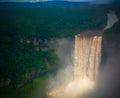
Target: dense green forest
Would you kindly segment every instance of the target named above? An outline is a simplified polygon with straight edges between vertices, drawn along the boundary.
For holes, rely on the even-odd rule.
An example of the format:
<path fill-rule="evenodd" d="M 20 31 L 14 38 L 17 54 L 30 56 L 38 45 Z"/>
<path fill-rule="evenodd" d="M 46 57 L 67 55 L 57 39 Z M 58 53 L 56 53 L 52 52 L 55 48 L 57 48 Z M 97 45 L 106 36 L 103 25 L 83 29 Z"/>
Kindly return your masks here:
<path fill-rule="evenodd" d="M 18 38 L 22 37 L 22 38 L 26 37 L 31 38 L 31 36 L 34 37 L 42 38 L 59 37 L 74 36 L 74 34 L 79 32 L 82 30 L 93 27 L 97 27 L 100 26 L 105 25 L 106 21 L 106 11 L 104 7 L 96 6 L 72 6 L 70 7 L 55 7 L 29 8 L 4 8 L 0 9 L 0 11 L 2 14 L 2 16 L 0 16 L 1 21 L 2 25 L 1 23 L 2 28 L 3 28 L 1 32 L 4 31 L 9 32 L 7 31 L 12 32 L 16 34 Z M 7 28 L 9 29 L 6 29 Z"/>
<path fill-rule="evenodd" d="M 10 88 L 14 88 L 12 89 L 18 88 L 22 86 L 33 79 L 34 78 L 50 71 L 55 69 L 56 67 L 58 58 L 56 54 L 54 49 L 50 47 L 49 46 L 45 41 L 49 41 L 53 38 L 72 37 L 74 37 L 74 35 L 79 33 L 80 31 L 92 28 L 104 27 L 106 25 L 107 21 L 107 13 L 109 9 L 112 6 L 99 5 L 95 5 L 93 6 L 80 6 L 58 7 L 53 7 L 21 8 L 18 7 L 14 8 L 7 8 L 1 7 L 0 10 L 0 64 L 0 86 L 2 89 L 7 87 Z M 118 23 L 111 29 L 107 30 L 105 34 L 104 33 L 105 38 L 114 39 L 119 39 L 119 35 L 120 35 L 118 27 L 119 27 L 119 23 Z M 112 7 L 114 8 L 112 9 L 117 11 L 119 17 L 119 7 Z M 112 33 L 117 30 L 118 32 L 116 33 Z"/>

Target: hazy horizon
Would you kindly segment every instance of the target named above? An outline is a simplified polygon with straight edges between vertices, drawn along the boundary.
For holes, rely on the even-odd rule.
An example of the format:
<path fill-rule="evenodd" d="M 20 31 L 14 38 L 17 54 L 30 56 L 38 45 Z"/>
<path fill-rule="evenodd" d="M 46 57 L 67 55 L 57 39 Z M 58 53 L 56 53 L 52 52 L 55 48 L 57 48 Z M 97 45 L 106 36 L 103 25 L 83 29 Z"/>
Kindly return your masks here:
<path fill-rule="evenodd" d="M 17 3 L 22 2 L 26 2 L 30 3 L 28 2 L 33 3 L 41 2 L 54 1 L 64 1 L 77 2 L 88 2 L 98 4 L 107 4 L 116 2 L 120 2 L 117 0 L 0 0 L 0 2 L 17 2 Z"/>

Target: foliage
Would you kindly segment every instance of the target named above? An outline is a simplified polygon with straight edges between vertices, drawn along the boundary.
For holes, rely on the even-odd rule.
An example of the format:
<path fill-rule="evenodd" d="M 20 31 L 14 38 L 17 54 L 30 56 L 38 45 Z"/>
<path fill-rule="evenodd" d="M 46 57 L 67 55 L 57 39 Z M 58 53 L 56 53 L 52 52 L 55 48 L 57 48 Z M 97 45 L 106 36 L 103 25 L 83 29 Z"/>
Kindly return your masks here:
<path fill-rule="evenodd" d="M 78 6 L 58 7 L 48 7 L 26 8 L 18 7 L 14 8 L 4 7 L 6 8 L 2 7 L 0 9 L 1 16 L 0 14 L 0 35 L 1 33 L 0 40 L 0 79 L 9 79 L 11 80 L 11 84 L 15 85 L 20 82 L 18 81 L 26 82 L 37 75 L 43 73 L 52 69 L 56 64 L 56 58 L 57 58 L 54 52 L 55 51 L 46 45 L 45 40 L 50 40 L 50 38 L 67 37 L 69 36 L 72 37 L 76 34 L 83 30 L 91 28 L 104 26 L 106 23 L 106 16 L 107 8 L 104 6 L 96 5 L 92 6 Z M 31 40 L 35 39 L 39 39 L 42 41 L 36 46 L 31 43 L 27 44 L 25 41 L 27 39 Z M 38 51 L 35 50 L 36 47 L 39 47 L 40 50 Z M 47 51 L 43 51 L 42 48 L 47 48 Z M 23 41 L 25 42 L 20 42 L 20 40 L 25 40 Z"/>

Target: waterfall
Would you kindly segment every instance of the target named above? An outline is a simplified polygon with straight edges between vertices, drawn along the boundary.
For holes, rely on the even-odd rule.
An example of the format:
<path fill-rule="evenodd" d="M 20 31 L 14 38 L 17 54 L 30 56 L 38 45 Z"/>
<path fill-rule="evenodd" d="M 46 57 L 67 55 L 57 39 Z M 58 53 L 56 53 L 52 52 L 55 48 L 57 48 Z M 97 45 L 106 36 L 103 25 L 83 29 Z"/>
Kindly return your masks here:
<path fill-rule="evenodd" d="M 85 93 L 93 90 L 95 86 L 95 82 L 98 76 L 99 72 L 99 67 L 101 59 L 101 51 L 102 37 L 103 29 L 91 29 L 93 30 L 88 30 L 84 31 L 77 35 L 75 35 L 74 54 L 74 63 L 72 69 L 73 69 L 73 73 L 72 73 L 70 81 L 57 87 L 52 89 L 48 94 L 49 97 L 47 98 L 77 98 Z M 67 73 L 69 73 L 68 69 L 67 71 L 66 69 Z M 70 77 L 65 77 L 68 78 Z M 64 77 L 63 75 L 62 77 Z"/>
<path fill-rule="evenodd" d="M 92 36 L 82 35 L 79 34 L 75 36 L 75 54 L 74 69 L 74 80 L 81 80 L 85 78 L 86 78 L 92 81 L 96 81 L 95 80 L 99 72 L 99 66 L 101 58 L 101 47 L 102 37 L 103 36 L 99 35 Z"/>

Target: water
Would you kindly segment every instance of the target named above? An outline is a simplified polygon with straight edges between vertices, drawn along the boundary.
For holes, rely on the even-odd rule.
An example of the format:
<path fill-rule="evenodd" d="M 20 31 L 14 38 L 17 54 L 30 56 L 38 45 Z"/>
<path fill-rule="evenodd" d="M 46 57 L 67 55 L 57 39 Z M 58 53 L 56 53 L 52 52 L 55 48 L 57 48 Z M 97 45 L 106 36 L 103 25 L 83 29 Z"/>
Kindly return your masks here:
<path fill-rule="evenodd" d="M 75 36 L 75 58 L 74 73 L 74 80 L 78 80 L 78 79 L 80 80 L 86 78 L 90 79 L 91 81 L 95 81 L 95 79 L 96 79 L 99 72 L 99 66 L 101 59 L 101 48 L 102 36 L 98 35 L 100 36 L 92 36 L 80 35 L 81 34 Z"/>
<path fill-rule="evenodd" d="M 95 34 L 93 33 L 97 31 L 95 30 L 96 31 L 92 31 L 91 30 L 92 34 L 87 32 L 83 32 L 81 35 L 79 34 L 75 36 L 75 41 L 74 58 L 75 58 L 74 61 L 73 73 L 71 77 L 75 77 L 73 79 L 66 84 L 63 83 L 63 84 L 58 87 L 57 87 L 49 92 L 48 95 L 49 97 L 47 98 L 78 98 L 76 97 L 81 96 L 85 93 L 89 91 L 93 90 L 93 89 L 95 85 L 95 80 L 96 80 L 99 73 L 99 67 L 101 59 L 101 50 L 102 36 L 99 32 L 99 34 Z"/>

